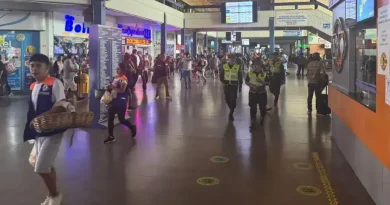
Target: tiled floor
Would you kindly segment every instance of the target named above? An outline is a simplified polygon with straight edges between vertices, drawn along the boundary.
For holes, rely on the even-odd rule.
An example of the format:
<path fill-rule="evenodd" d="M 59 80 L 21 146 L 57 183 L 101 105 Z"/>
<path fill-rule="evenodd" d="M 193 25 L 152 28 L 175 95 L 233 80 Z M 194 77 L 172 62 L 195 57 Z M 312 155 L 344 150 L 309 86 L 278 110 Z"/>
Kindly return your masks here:
<path fill-rule="evenodd" d="M 93 129 L 77 130 L 74 145 L 70 147 L 69 136 L 72 132 L 67 133 L 56 161 L 60 188 L 66 197 L 63 205 L 213 205 L 217 204 L 226 205 L 282 205 L 286 204 L 301 205 L 329 205 L 319 174 L 316 169 L 306 171 L 295 169 L 292 164 L 301 162 L 313 164 L 312 152 L 319 153 L 340 204 L 345 205 L 370 205 L 374 204 L 330 137 L 330 117 L 315 117 L 309 118 L 306 114 L 306 80 L 289 76 L 287 84 L 282 90 L 280 107 L 269 112 L 264 128 L 250 134 L 249 126 L 248 88 L 245 86 L 237 101 L 238 105 L 235 123 L 227 122 L 227 107 L 223 99 L 222 85 L 217 81 L 209 80 L 206 85 L 194 85 L 192 90 L 183 89 L 178 78 L 170 81 L 172 101 L 168 101 L 162 98 L 157 101 L 153 98 L 155 92 L 151 85 L 144 95 L 139 86 L 137 92 L 139 108 L 131 114 L 133 122 L 137 124 L 139 133 L 135 140 L 131 140 L 129 131 L 119 125 L 115 130 L 117 140 L 115 144 L 107 145 L 101 144 L 107 131 Z M 0 98 L 0 204 L 21 205 L 40 204 L 47 193 L 41 180 L 33 171 L 27 160 L 32 145 L 22 142 L 22 134 L 26 116 L 27 97 L 14 97 L 10 99 Z M 301 185 L 310 185 L 319 188 L 323 193 L 318 196 L 305 196 L 297 193 L 296 188 Z M 197 182 L 198 177 L 217 177 L 221 182 L 215 186 L 200 186 Z M 225 156 L 231 160 L 227 163 L 214 163 L 209 160 L 213 156 Z"/>

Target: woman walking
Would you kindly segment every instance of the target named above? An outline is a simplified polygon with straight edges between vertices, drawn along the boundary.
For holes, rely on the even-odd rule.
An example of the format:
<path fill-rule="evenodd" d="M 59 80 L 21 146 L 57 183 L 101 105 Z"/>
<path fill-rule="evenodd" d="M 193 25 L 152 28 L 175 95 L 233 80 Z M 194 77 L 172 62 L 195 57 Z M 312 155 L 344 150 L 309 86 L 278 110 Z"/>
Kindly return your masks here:
<path fill-rule="evenodd" d="M 114 90 L 117 94 L 116 98 L 110 103 L 108 110 L 108 132 L 109 136 L 103 143 L 111 143 L 115 141 L 115 138 L 113 134 L 114 126 L 114 121 L 116 114 L 121 124 L 126 125 L 130 129 L 132 133 L 132 137 L 136 137 L 136 126 L 132 124 L 127 120 L 125 120 L 125 116 L 129 94 L 128 89 L 128 81 L 126 75 L 125 77 L 126 69 L 125 64 L 120 63 L 117 69 L 117 74 L 114 78 L 112 84 L 107 87 L 107 90 L 113 92 Z"/>

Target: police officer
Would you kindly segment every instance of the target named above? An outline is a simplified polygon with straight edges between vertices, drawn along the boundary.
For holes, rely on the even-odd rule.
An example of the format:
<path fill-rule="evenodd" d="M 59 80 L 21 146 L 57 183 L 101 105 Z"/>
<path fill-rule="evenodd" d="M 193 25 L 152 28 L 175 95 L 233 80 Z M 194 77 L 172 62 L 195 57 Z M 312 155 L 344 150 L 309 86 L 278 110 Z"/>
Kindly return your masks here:
<path fill-rule="evenodd" d="M 224 64 L 220 74 L 220 79 L 221 81 L 224 85 L 224 89 L 225 99 L 228 106 L 230 110 L 229 117 L 229 121 L 234 121 L 234 117 L 233 116 L 236 105 L 237 94 L 239 86 L 241 86 L 243 81 L 242 76 L 241 66 L 240 65 L 236 63 L 236 56 L 234 55 L 230 55 L 228 59 L 228 63 Z"/>
<path fill-rule="evenodd" d="M 263 125 L 264 123 L 264 118 L 266 114 L 267 97 L 267 93 L 266 86 L 269 82 L 268 75 L 264 71 L 261 66 L 261 59 L 255 59 L 252 64 L 253 70 L 249 72 L 244 82 L 250 87 L 249 96 L 249 100 L 250 112 L 251 122 L 250 131 L 253 131 L 255 129 L 255 125 L 257 110 L 258 105 L 261 113 L 260 124 Z"/>
<path fill-rule="evenodd" d="M 270 80 L 270 91 L 274 96 L 274 106 L 277 107 L 278 102 L 279 98 L 281 85 L 284 84 L 285 80 L 285 72 L 282 60 L 280 58 L 278 53 L 276 52 L 272 54 L 274 55 L 273 56 L 269 63 L 270 65 L 270 75 L 271 73 Z"/>

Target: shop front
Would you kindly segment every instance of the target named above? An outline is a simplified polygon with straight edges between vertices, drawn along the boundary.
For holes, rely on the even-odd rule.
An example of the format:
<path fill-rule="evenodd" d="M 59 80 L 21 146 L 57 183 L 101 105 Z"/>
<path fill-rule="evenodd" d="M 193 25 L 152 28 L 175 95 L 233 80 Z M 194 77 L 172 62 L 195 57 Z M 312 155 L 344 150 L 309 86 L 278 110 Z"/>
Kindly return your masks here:
<path fill-rule="evenodd" d="M 389 141 L 390 131 L 388 125 L 390 121 L 390 78 L 388 58 L 390 54 L 389 32 L 390 26 L 390 0 L 346 0 L 344 1 L 334 1 L 332 7 L 334 24 L 332 43 L 333 77 L 332 83 L 329 87 L 329 102 L 332 109 L 332 139 L 336 144 L 376 204 L 390 204 L 390 157 L 389 153 L 390 147 Z"/>
<path fill-rule="evenodd" d="M 0 16 L 2 16 L 1 22 L 5 24 L 0 25 L 0 53 L 2 62 L 11 67 L 13 72 L 8 74 L 8 82 L 12 91 L 15 92 L 28 92 L 33 79 L 30 73 L 29 62 L 30 57 L 35 54 L 40 52 L 40 41 L 41 33 L 46 30 L 45 21 L 45 14 L 40 12 L 27 12 L 5 11 L 0 11 Z"/>
<path fill-rule="evenodd" d="M 90 30 L 88 25 L 84 21 L 84 17 L 81 15 L 76 15 L 54 12 L 53 15 L 54 39 L 53 44 L 54 58 L 56 59 L 60 56 L 64 56 L 66 57 L 69 53 L 75 56 L 79 64 L 84 66 L 84 69 L 88 67 L 87 61 L 87 57 L 89 52 L 89 34 Z"/>

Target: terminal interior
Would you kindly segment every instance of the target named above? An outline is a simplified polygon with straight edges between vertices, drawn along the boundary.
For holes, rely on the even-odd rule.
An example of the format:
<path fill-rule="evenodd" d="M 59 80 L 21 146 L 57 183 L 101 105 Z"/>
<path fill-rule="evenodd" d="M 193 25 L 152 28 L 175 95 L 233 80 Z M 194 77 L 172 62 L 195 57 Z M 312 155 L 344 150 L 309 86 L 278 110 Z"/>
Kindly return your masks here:
<path fill-rule="evenodd" d="M 77 86 L 77 95 L 82 97 L 89 112 L 94 114 L 93 125 L 65 131 L 54 164 L 56 171 L 58 191 L 63 195 L 63 205 L 152 205 L 207 204 L 330 205 L 390 205 L 390 113 L 390 70 L 387 58 L 390 54 L 387 32 L 390 27 L 389 18 L 390 0 L 135 0 L 69 0 L 21 1 L 4 0 L 0 5 L 0 61 L 4 63 L 4 78 L 0 67 L 0 163 L 0 204 L 23 205 L 29 204 L 58 205 L 42 201 L 48 195 L 46 186 L 29 162 L 33 145 L 23 140 L 31 96 L 31 90 L 37 82 L 31 69 L 30 58 L 36 54 L 45 54 L 50 60 L 50 68 L 62 57 L 73 55 L 79 67 L 74 81 Z M 126 56 L 136 55 L 143 59 L 149 58 L 150 66 L 144 70 L 148 78 L 144 86 L 143 70 L 136 78 L 128 106 L 134 107 L 124 117 L 137 127 L 137 136 L 132 138 L 132 131 L 119 123 L 119 116 L 115 117 L 115 142 L 106 145 L 108 121 L 107 112 L 100 99 L 105 87 L 116 75 L 118 64 L 125 61 Z M 273 62 L 275 54 L 283 62 L 285 78 L 281 87 L 279 101 L 275 103 L 271 86 L 266 86 L 268 110 L 261 125 L 262 118 L 259 111 L 254 126 L 250 111 L 250 96 L 253 89 L 245 83 L 245 78 L 256 69 L 253 63 L 259 58 L 264 62 Z M 330 81 L 320 93 L 332 114 L 308 113 L 308 101 L 311 63 L 316 55 Z M 237 96 L 233 122 L 229 115 L 230 106 L 226 104 L 226 83 L 220 81 L 221 76 L 213 76 L 214 72 L 221 73 L 229 63 L 229 59 L 239 62 L 244 81 Z M 153 81 L 162 54 L 171 60 L 163 61 L 168 67 L 172 64 L 173 72 L 167 71 L 167 88 Z M 192 56 L 194 71 L 189 74 L 191 89 L 187 88 L 185 69 L 181 63 L 185 55 Z M 202 75 L 197 63 L 203 57 L 208 64 Z M 219 58 L 220 66 L 213 70 L 212 58 Z M 160 96 L 156 99 L 156 90 L 160 90 Z M 302 75 L 298 73 L 303 66 Z"/>

